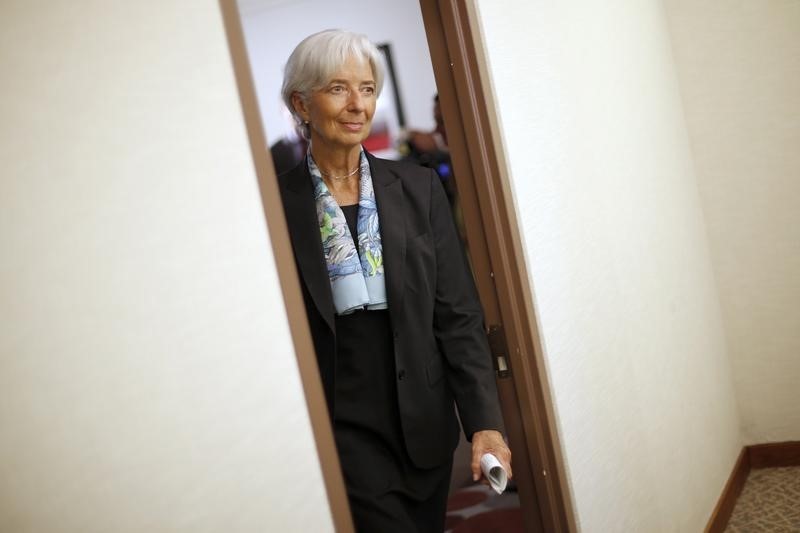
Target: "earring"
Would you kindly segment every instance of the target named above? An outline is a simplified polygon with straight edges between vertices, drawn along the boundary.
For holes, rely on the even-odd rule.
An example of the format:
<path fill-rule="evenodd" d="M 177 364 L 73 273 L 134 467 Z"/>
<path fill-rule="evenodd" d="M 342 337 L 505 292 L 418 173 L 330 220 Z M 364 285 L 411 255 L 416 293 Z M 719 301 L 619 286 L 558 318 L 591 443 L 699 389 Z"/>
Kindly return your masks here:
<path fill-rule="evenodd" d="M 307 120 L 305 120 L 303 121 L 305 125 L 308 125 L 309 123 L 309 121 Z"/>

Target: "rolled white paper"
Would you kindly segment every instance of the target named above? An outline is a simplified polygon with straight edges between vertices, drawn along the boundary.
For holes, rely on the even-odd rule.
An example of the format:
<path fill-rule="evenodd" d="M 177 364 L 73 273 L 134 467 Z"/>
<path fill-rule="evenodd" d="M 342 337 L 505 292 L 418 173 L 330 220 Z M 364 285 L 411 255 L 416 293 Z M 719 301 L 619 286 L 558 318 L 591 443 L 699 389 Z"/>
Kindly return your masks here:
<path fill-rule="evenodd" d="M 490 486 L 500 495 L 505 489 L 507 485 L 507 473 L 497 458 L 493 454 L 486 453 L 481 457 L 480 462 L 481 468 L 484 475 L 490 482 Z"/>

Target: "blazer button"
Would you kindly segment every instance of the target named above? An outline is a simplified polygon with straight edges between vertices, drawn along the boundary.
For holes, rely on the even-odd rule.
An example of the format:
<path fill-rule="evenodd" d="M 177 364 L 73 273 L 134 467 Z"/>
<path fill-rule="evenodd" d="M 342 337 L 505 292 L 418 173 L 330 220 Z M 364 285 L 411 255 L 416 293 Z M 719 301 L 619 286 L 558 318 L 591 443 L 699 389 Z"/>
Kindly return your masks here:
<path fill-rule="evenodd" d="M 405 374 L 405 370 L 400 370 L 398 373 L 398 380 L 402 381 L 405 377 L 406 373 Z"/>

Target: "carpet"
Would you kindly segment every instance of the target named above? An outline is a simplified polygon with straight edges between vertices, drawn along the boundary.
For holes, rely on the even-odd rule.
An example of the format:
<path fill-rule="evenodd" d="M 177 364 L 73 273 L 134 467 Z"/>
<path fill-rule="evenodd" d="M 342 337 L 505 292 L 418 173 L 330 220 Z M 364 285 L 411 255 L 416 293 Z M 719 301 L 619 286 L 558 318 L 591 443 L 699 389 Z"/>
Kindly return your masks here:
<path fill-rule="evenodd" d="M 496 494 L 491 488 L 483 485 L 474 485 L 455 491 L 449 498 L 446 518 L 445 533 L 523 533 L 523 524 L 518 495 L 514 492 L 507 491 L 500 495 Z"/>
<path fill-rule="evenodd" d="M 800 467 L 781 467 L 779 468 L 767 468 L 751 470 L 741 494 L 738 499 L 727 527 L 724 533 L 800 533 Z"/>

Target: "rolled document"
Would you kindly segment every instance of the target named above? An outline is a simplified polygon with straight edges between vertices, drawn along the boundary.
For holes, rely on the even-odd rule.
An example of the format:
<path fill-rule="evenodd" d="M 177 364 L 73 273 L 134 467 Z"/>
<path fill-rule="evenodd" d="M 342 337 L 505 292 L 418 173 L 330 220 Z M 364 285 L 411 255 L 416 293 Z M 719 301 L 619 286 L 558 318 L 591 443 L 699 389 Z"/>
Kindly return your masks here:
<path fill-rule="evenodd" d="M 480 462 L 482 472 L 489 482 L 491 487 L 500 495 L 505 489 L 507 485 L 507 473 L 497 458 L 493 454 L 486 453 L 481 457 Z"/>

